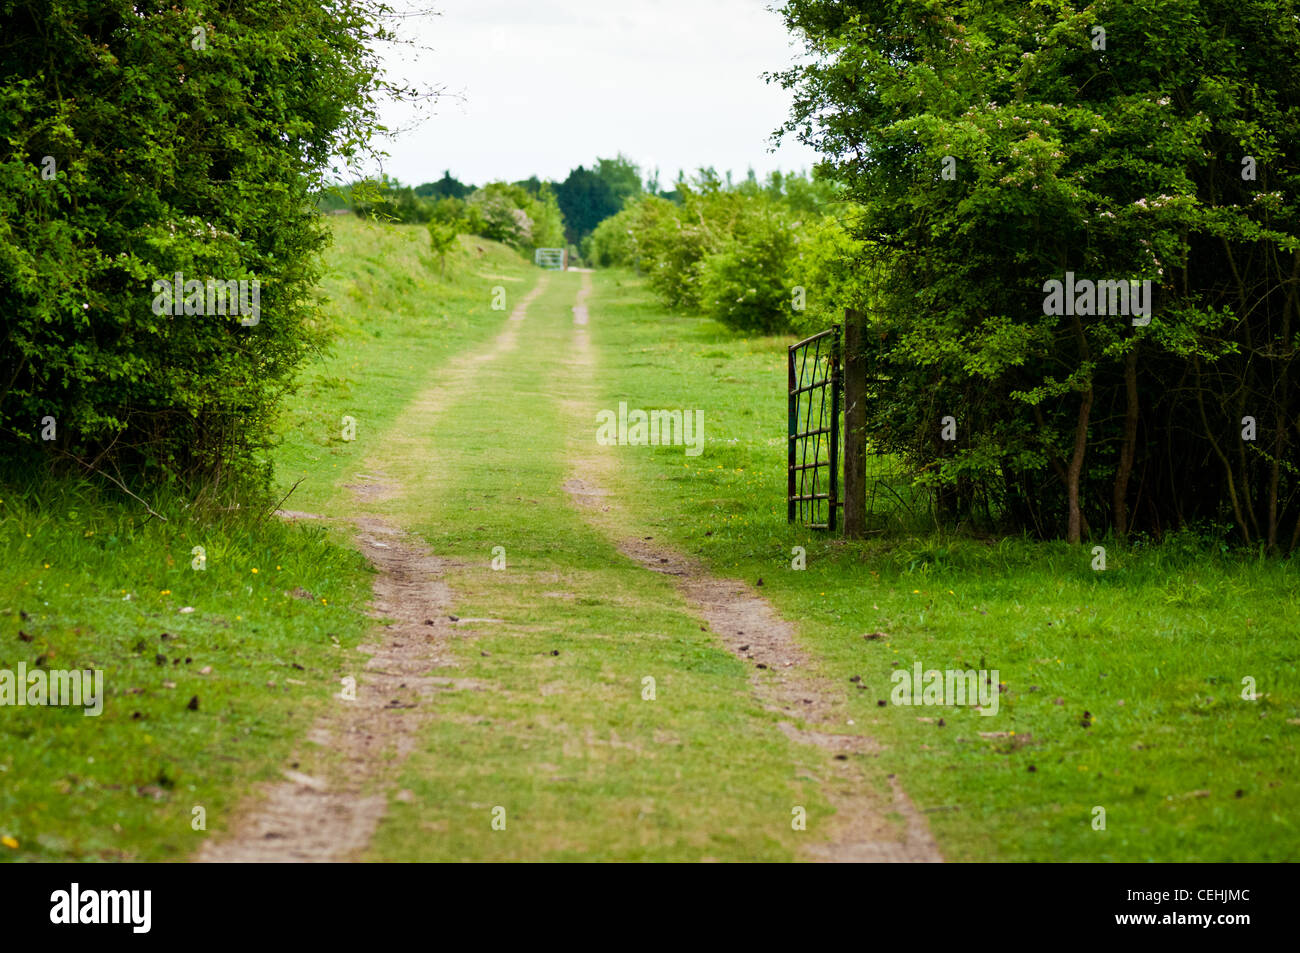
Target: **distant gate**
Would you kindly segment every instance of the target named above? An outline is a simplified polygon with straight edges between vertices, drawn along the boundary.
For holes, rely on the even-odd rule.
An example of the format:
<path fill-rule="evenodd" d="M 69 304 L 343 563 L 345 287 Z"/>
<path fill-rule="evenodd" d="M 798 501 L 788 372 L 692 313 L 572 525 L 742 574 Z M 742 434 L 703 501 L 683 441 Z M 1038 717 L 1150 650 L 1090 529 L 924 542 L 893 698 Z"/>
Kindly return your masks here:
<path fill-rule="evenodd" d="M 840 327 L 837 325 L 788 347 L 788 521 L 803 523 L 814 529 L 835 530 L 837 511 L 842 506 L 838 494 L 840 395 L 841 388 Z"/>
<path fill-rule="evenodd" d="M 561 248 L 536 248 L 535 253 L 535 264 L 540 267 L 552 270 L 565 270 L 567 265 L 567 249 Z"/>

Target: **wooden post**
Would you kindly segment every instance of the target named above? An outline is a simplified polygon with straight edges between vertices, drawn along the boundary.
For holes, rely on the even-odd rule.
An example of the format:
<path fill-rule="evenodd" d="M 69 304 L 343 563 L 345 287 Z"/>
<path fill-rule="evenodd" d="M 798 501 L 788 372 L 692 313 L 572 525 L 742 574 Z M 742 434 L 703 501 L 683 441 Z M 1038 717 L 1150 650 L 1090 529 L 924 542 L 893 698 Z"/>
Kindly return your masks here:
<path fill-rule="evenodd" d="M 796 519 L 796 503 L 794 499 L 796 492 L 796 440 L 795 436 L 798 432 L 797 408 L 796 395 L 797 379 L 795 365 L 796 348 L 792 347 L 788 351 L 788 426 L 787 453 L 788 466 L 787 475 L 788 523 L 794 523 Z"/>
<path fill-rule="evenodd" d="M 847 537 L 859 538 L 866 534 L 866 416 L 865 393 L 867 377 L 863 340 L 865 319 L 861 312 L 846 308 L 843 327 L 844 435 L 843 453 L 844 465 L 844 530 Z"/>

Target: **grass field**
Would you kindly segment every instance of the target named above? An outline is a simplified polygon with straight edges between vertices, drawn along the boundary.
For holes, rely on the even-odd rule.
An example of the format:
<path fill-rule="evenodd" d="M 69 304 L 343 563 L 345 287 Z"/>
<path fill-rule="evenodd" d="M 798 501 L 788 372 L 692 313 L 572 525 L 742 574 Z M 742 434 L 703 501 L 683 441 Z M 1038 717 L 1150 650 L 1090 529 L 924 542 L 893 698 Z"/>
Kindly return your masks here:
<path fill-rule="evenodd" d="M 1137 552 L 1108 546 L 1106 571 L 1093 572 L 1090 546 L 924 536 L 851 543 L 787 526 L 784 499 L 784 340 L 738 338 L 710 320 L 665 316 L 642 283 L 628 274 L 600 273 L 594 300 L 596 341 L 606 362 L 605 406 L 701 408 L 706 416 L 705 454 L 689 460 L 679 448 L 623 448 L 645 524 L 701 555 L 720 573 L 765 580 L 765 593 L 792 620 L 855 705 L 856 719 L 890 747 L 881 766 L 902 776 L 950 859 L 1182 861 L 1296 860 L 1300 853 L 1295 806 L 1300 803 L 1300 580 L 1295 563 L 1237 557 L 1187 538 Z M 919 660 L 926 669 L 998 669 L 1005 688 L 997 715 L 887 705 L 894 666 L 911 670 Z M 807 548 L 807 570 L 791 569 L 793 546 Z M 1093 808 L 1106 808 L 1106 831 L 1092 830 Z M 1245 677 L 1253 678 L 1259 700 L 1242 700 Z M 848 682 L 860 675 L 865 691 Z"/>
<path fill-rule="evenodd" d="M 825 754 L 790 741 L 750 689 L 750 671 L 689 610 L 668 578 L 635 565 L 573 504 L 563 486 L 597 460 L 626 534 L 670 542 L 721 575 L 751 582 L 794 624 L 816 670 L 840 687 L 854 726 L 883 745 L 862 767 L 878 792 L 897 774 L 949 860 L 1297 860 L 1296 804 L 1300 802 L 1300 589 L 1294 564 L 1233 555 L 1185 537 L 1137 550 L 1108 545 L 1106 571 L 1093 571 L 1087 547 L 926 535 L 848 542 L 785 523 L 785 338 L 740 339 L 709 320 L 665 314 L 632 274 L 597 272 L 586 351 L 578 346 L 571 312 L 581 275 L 543 275 L 507 248 L 463 238 L 442 280 L 422 229 L 370 225 L 340 216 L 326 288 L 338 341 L 286 404 L 275 460 L 283 506 L 325 518 L 288 525 L 261 513 L 188 514 L 179 500 L 155 500 L 167 524 L 92 484 L 12 482 L 0 495 L 0 667 L 104 668 L 107 702 L 100 718 L 61 708 L 0 708 L 0 860 L 175 859 L 191 856 L 204 834 L 190 825 L 198 805 L 215 835 L 255 784 L 278 776 L 358 655 L 372 573 L 352 547 L 350 519 L 365 511 L 418 534 L 447 565 L 456 614 L 481 621 L 459 627 L 429 718 L 384 790 L 389 808 L 364 857 L 379 860 L 524 859 L 791 860 L 801 855 L 790 806 L 806 806 L 812 831 L 826 819 Z M 598 447 L 594 411 L 629 407 L 703 410 L 706 445 L 698 458 L 677 447 Z M 889 704 L 892 671 L 995 668 L 1003 685 L 997 713 Z M 545 280 L 524 321 L 511 323 L 509 309 Z M 370 481 L 390 487 L 387 496 L 359 500 L 351 488 Z M 206 569 L 191 569 L 194 546 L 205 546 Z M 795 546 L 807 549 L 807 569 L 791 568 Z M 505 831 L 490 825 L 496 807 L 509 819 Z M 1106 830 L 1094 830 L 1095 808 L 1105 808 Z M 1242 698 L 1247 677 L 1261 697 Z"/>
<path fill-rule="evenodd" d="M 438 694 L 433 722 L 400 773 L 400 789 L 367 857 L 382 860 L 527 859 L 790 859 L 796 845 L 789 821 L 792 803 L 825 813 L 817 791 L 771 718 L 747 696 L 746 671 L 688 616 L 669 585 L 618 557 L 609 543 L 583 524 L 563 493 L 571 443 L 589 438 L 565 405 L 584 386 L 568 359 L 576 275 L 556 275 L 518 328 L 518 345 L 476 365 L 468 388 L 440 389 L 437 374 L 425 376 L 434 394 L 414 397 L 402 409 L 395 388 L 352 399 L 369 417 L 384 421 L 342 466 L 339 491 L 311 507 L 329 518 L 356 507 L 345 486 L 365 471 L 402 490 L 396 498 L 365 503 L 365 510 L 415 531 L 457 568 L 451 578 L 457 614 L 502 621 L 468 627 L 454 648 L 455 664 L 434 674 L 472 682 L 474 688 Z M 342 343 L 339 360 L 360 363 L 375 351 L 371 341 L 358 337 Z M 495 806 L 506 807 L 507 832 L 493 831 L 489 822 Z M 657 680 L 657 700 L 643 700 L 643 679 L 648 674 Z M 503 571 L 491 568 L 496 547 L 506 560 Z M 297 461 L 305 450 L 295 446 L 287 458 Z M 414 332 L 393 329 L 393 341 Z"/>
<path fill-rule="evenodd" d="M 105 705 L 100 717 L 86 717 L 80 708 L 0 707 L 0 838 L 0 860 L 167 860 L 191 855 L 201 838 L 193 808 L 202 807 L 208 829 L 219 828 L 252 783 L 277 776 L 299 737 L 338 685 L 338 675 L 368 627 L 369 568 L 340 532 L 313 526 L 286 526 L 266 512 L 192 514 L 179 498 L 150 500 L 169 521 L 161 523 L 105 485 L 34 478 L 11 480 L 0 497 L 0 668 L 103 669 Z M 448 260 L 448 281 L 440 281 L 420 235 L 347 219 L 333 219 L 336 239 L 324 288 L 339 335 L 339 353 L 364 353 L 365 360 L 348 366 L 337 357 L 314 366 L 284 419 L 286 441 L 277 458 L 288 488 L 306 476 L 287 506 L 314 502 L 333 492 L 339 465 L 358 444 L 341 440 L 340 417 L 360 405 L 390 413 L 447 355 L 492 332 L 504 317 L 491 311 L 474 272 L 500 273 L 500 282 L 524 284 L 535 274 L 513 251 L 480 239 L 465 239 Z M 381 341 L 387 331 L 394 348 L 366 348 L 355 342 Z M 205 569 L 193 570 L 194 546 L 205 547 Z M 360 415 L 361 435 L 376 418 Z"/>

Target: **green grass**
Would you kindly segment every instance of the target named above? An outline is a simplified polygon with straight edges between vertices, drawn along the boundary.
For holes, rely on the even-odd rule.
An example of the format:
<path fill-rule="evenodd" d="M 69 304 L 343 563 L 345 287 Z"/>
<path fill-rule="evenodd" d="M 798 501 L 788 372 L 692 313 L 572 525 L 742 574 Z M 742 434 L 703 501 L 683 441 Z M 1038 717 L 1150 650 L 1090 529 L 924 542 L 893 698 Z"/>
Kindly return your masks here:
<path fill-rule="evenodd" d="M 254 780 L 273 775 L 332 687 L 342 658 L 364 632 L 364 619 L 353 609 L 367 589 L 363 559 L 327 541 L 320 530 L 294 528 L 253 514 L 188 516 L 180 500 L 155 501 L 169 522 L 147 521 L 144 511 L 86 483 L 45 481 L 38 490 L 10 484 L 0 495 L 0 593 L 0 669 L 33 668 L 104 671 L 104 709 L 96 718 L 69 707 L 0 707 L 0 834 L 19 844 L 0 848 L 0 860 L 174 860 L 189 855 L 203 835 L 192 828 L 195 806 L 204 808 L 208 829 L 220 824 Z M 206 548 L 205 569 L 192 569 L 195 545 Z"/>
<path fill-rule="evenodd" d="M 147 520 L 140 506 L 86 481 L 8 481 L 0 495 L 0 668 L 104 669 L 107 707 L 98 719 L 64 708 L 0 707 L 0 831 L 2 860 L 182 859 L 199 846 L 191 809 L 202 806 L 215 833 L 257 781 L 276 777 L 346 671 L 355 671 L 371 574 L 348 540 L 352 515 L 375 512 L 422 536 L 447 563 L 457 615 L 502 620 L 459 626 L 451 665 L 433 674 L 459 680 L 431 698 L 431 715 L 390 791 L 390 809 L 367 853 L 372 860 L 527 859 L 790 860 L 808 835 L 790 830 L 791 806 L 806 806 L 814 838 L 830 812 L 819 790 L 828 755 L 789 742 L 750 691 L 749 674 L 687 610 L 668 579 L 629 562 L 568 498 L 561 486 L 599 453 L 615 465 L 599 475 L 629 534 L 652 536 L 700 556 L 719 574 L 753 581 L 797 628 L 816 669 L 842 687 L 851 718 L 886 747 L 862 765 L 876 785 L 893 772 L 928 818 L 946 857 L 957 860 L 1296 860 L 1300 594 L 1295 564 L 1230 555 L 1182 538 L 1139 550 L 1108 546 L 1106 572 L 1093 572 L 1087 547 L 909 534 L 852 543 L 785 524 L 784 339 L 740 339 L 708 320 L 664 314 L 634 277 L 599 272 L 591 305 L 592 363 L 576 350 L 570 309 L 580 276 L 553 275 L 508 349 L 493 343 L 540 273 L 511 250 L 464 238 L 440 280 L 421 228 L 376 226 L 339 216 L 325 294 L 340 337 L 286 403 L 275 461 L 280 495 L 301 481 L 285 506 L 328 518 L 291 525 L 249 510 L 195 512 L 167 496 L 153 502 L 169 521 Z M 997 713 L 890 705 L 891 673 L 920 661 L 926 669 L 996 668 L 1005 687 Z M 675 447 L 596 447 L 594 410 L 629 407 L 704 410 L 706 450 L 696 458 Z M 357 503 L 348 487 L 372 473 L 398 489 L 390 499 Z M 1244 677 L 1254 678 L 1262 698 L 1242 700 Z M 807 569 L 791 569 L 793 547 L 807 548 Z M 507 290 L 507 312 L 490 308 L 495 287 Z M 1094 807 L 1107 809 L 1106 832 L 1091 829 Z M 356 419 L 356 440 L 342 440 L 343 416 Z M 191 569 L 194 546 L 206 547 L 206 569 Z M 496 806 L 506 808 L 507 830 L 490 827 Z M 506 569 L 491 568 L 494 547 L 505 550 Z M 655 679 L 656 699 L 643 700 L 644 678 Z"/>
<path fill-rule="evenodd" d="M 516 257 L 501 256 L 467 272 L 445 322 L 432 321 L 421 289 L 408 289 L 383 305 L 386 322 L 379 337 L 368 329 L 383 281 L 365 288 L 330 364 L 319 367 L 285 416 L 294 423 L 278 456 L 282 483 L 309 473 L 288 505 L 334 518 L 364 510 L 416 532 L 456 568 L 448 575 L 459 616 L 503 619 L 466 629 L 453 646 L 456 664 L 433 674 L 478 685 L 436 694 L 433 718 L 400 773 L 398 790 L 367 856 L 381 860 L 624 859 L 790 859 L 797 844 L 790 822 L 792 804 L 806 807 L 813 826 L 828 815 L 808 764 L 749 695 L 747 668 L 724 651 L 684 608 L 667 581 L 630 564 L 581 519 L 561 488 L 569 474 L 568 443 L 589 435 L 575 432 L 571 400 L 582 385 L 577 370 L 567 366 L 578 275 L 556 275 L 516 330 L 515 346 L 484 362 L 507 315 L 487 309 L 493 286 L 506 287 L 510 310 L 540 275 Z M 341 248 L 391 267 L 421 234 L 416 229 L 368 229 L 357 237 L 342 236 Z M 346 486 L 367 479 L 374 474 L 400 491 L 392 499 L 357 503 Z M 359 421 L 356 441 L 339 440 L 337 423 L 345 412 Z M 506 831 L 491 829 L 491 809 L 506 808 Z M 507 569 L 491 569 L 492 550 L 505 550 Z M 646 676 L 655 678 L 656 700 L 641 698 Z"/>
<path fill-rule="evenodd" d="M 437 695 L 432 720 L 400 774 L 399 785 L 410 797 L 394 800 L 368 855 L 375 860 L 790 859 L 798 843 L 790 825 L 791 805 L 804 805 L 814 826 L 828 814 L 803 758 L 749 694 L 747 667 L 729 655 L 684 608 L 669 582 L 630 563 L 580 517 L 561 487 L 571 474 L 569 445 L 591 440 L 570 402 L 582 399 L 582 376 L 569 360 L 576 275 L 556 275 L 518 330 L 518 346 L 475 368 L 473 393 L 439 392 L 439 400 L 415 400 L 376 438 L 372 461 L 405 490 L 399 498 L 366 507 L 418 532 L 453 568 L 448 575 L 460 617 L 502 619 L 465 628 L 452 646 L 457 663 L 434 674 L 470 682 Z M 506 830 L 491 829 L 492 808 L 506 809 Z M 490 567 L 495 546 L 504 549 L 505 570 Z M 655 700 L 643 699 L 644 678 L 655 679 Z"/>
<path fill-rule="evenodd" d="M 60 707 L 0 707 L 0 835 L 19 846 L 0 846 L 0 860 L 169 860 L 190 856 L 205 834 L 192 829 L 193 808 L 204 807 L 208 831 L 220 830 L 255 781 L 275 777 L 353 659 L 352 651 L 368 628 L 369 568 L 338 527 L 284 524 L 264 512 L 194 512 L 177 498 L 150 499 L 168 521 L 149 520 L 143 508 L 102 484 L 66 479 L 10 480 L 0 494 L 0 668 L 103 669 L 106 700 L 102 716 Z M 338 475 L 359 458 L 380 416 L 391 415 L 451 354 L 498 329 L 506 315 L 490 310 L 490 288 L 525 286 L 537 273 L 514 252 L 488 241 L 463 237 L 441 280 L 423 229 L 378 226 L 341 216 L 331 220 L 336 237 L 323 290 L 339 335 L 335 350 L 304 370 L 302 390 L 286 403 L 277 461 L 281 494 L 305 476 L 286 507 L 309 507 L 335 496 Z M 357 442 L 341 441 L 340 417 L 346 413 L 358 417 Z M 205 570 L 192 569 L 194 546 L 206 549 Z"/>
<path fill-rule="evenodd" d="M 853 543 L 787 525 L 784 500 L 785 339 L 740 339 L 709 320 L 665 315 L 640 282 L 623 273 L 599 273 L 593 304 L 595 339 L 606 367 L 604 406 L 702 408 L 705 413 L 706 451 L 692 461 L 678 448 L 625 448 L 622 457 L 645 526 L 703 557 L 717 572 L 765 582 L 764 592 L 788 618 L 799 620 L 803 640 L 844 688 L 859 724 L 890 746 L 877 767 L 898 773 L 912 797 L 924 809 L 949 859 L 1177 861 L 1296 860 L 1300 852 L 1295 805 L 1300 802 L 1300 574 L 1295 563 L 1232 556 L 1182 540 L 1136 551 L 1109 546 L 1105 572 L 1092 571 L 1090 549 L 1015 540 L 992 541 L 930 535 Z M 965 709 L 888 706 L 894 665 L 910 669 L 917 660 L 927 669 L 997 668 L 1006 687 L 994 718 Z M 794 546 L 807 549 L 807 570 L 791 569 Z M 1242 700 L 1245 677 L 1254 678 L 1262 699 Z M 1091 829 L 1096 806 L 1107 809 L 1106 832 Z M 983 739 L 979 732 L 1007 732 L 1007 739 Z M 867 641 L 861 636 L 879 630 L 889 638 Z M 1096 718 L 1090 728 L 1081 727 L 1085 710 Z M 848 682 L 859 674 L 866 690 Z"/>
<path fill-rule="evenodd" d="M 466 348 L 492 337 L 501 329 L 514 302 L 531 288 L 541 273 L 507 246 L 467 235 L 447 257 L 445 278 L 440 276 L 440 263 L 429 251 L 429 236 L 423 227 L 374 224 L 349 216 L 333 217 L 334 243 L 329 256 L 331 268 L 322 288 L 338 336 L 330 354 L 306 370 L 300 391 L 288 399 L 282 417 L 282 442 L 275 454 L 277 477 L 285 493 L 301 478 L 302 482 L 284 507 L 315 512 L 342 498 L 336 494 L 340 475 L 357 469 L 407 400 L 437 377 Z M 492 292 L 497 286 L 507 290 L 507 311 L 492 311 Z M 355 419 L 355 440 L 343 440 L 343 416 Z"/>

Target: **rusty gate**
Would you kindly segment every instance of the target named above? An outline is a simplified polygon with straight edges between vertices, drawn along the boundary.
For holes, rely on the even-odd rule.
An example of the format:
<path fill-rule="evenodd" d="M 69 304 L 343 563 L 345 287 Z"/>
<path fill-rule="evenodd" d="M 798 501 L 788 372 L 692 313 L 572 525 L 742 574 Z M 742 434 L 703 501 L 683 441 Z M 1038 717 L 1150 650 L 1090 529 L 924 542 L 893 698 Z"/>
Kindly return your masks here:
<path fill-rule="evenodd" d="M 838 510 L 842 507 L 838 492 L 841 368 L 841 328 L 836 325 L 790 346 L 788 352 L 788 521 L 802 523 L 814 529 L 835 530 Z"/>

